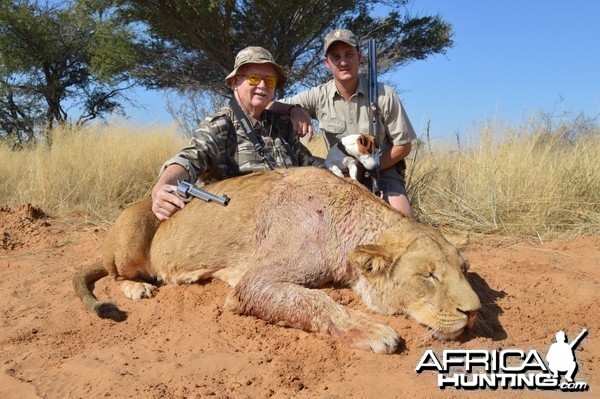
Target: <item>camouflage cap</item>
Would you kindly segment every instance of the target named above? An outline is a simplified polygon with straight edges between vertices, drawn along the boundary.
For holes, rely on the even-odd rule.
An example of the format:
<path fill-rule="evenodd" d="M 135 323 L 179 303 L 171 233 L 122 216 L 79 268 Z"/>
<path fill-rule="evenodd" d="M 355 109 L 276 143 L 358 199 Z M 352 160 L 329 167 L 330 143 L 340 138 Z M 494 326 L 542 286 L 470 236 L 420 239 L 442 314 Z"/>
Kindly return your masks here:
<path fill-rule="evenodd" d="M 280 87 L 286 82 L 286 77 L 283 68 L 275 62 L 273 57 L 270 52 L 263 48 L 258 46 L 249 46 L 239 51 L 236 57 L 233 71 L 225 78 L 225 81 L 230 87 L 232 78 L 238 73 L 238 69 L 243 65 L 248 64 L 262 64 L 267 63 L 272 65 L 276 71 L 278 79 L 278 87 Z"/>
<path fill-rule="evenodd" d="M 350 45 L 354 47 L 358 47 L 358 42 L 355 35 L 349 30 L 345 29 L 338 29 L 331 32 L 325 37 L 324 44 L 324 51 L 326 55 L 328 50 L 328 49 L 333 43 L 337 41 L 341 41 Z"/>

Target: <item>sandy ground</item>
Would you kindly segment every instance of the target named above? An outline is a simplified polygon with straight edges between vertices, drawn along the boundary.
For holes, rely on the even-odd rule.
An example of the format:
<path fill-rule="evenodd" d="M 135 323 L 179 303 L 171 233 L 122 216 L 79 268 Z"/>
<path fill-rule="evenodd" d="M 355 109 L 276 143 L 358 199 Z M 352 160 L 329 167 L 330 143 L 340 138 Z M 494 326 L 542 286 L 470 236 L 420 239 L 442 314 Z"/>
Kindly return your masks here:
<path fill-rule="evenodd" d="M 94 292 L 99 298 L 112 300 L 128 313 L 128 318 L 120 323 L 96 318 L 86 311 L 73 292 L 70 280 L 77 270 L 98 258 L 105 229 L 91 227 L 83 217 L 66 220 L 47 218 L 34 208 L 25 205 L 17 209 L 0 206 L 0 398 L 292 398 L 323 398 L 518 397 L 524 395 L 538 397 L 600 397 L 599 293 L 600 289 L 600 237 L 584 237 L 541 244 L 490 238 L 467 246 L 466 252 L 471 264 L 469 278 L 482 300 L 484 309 L 476 327 L 457 341 L 443 342 L 430 338 L 425 328 L 405 317 L 377 317 L 395 328 L 404 339 L 401 351 L 392 355 L 377 355 L 350 349 L 329 338 L 275 326 L 254 318 L 235 315 L 223 310 L 223 303 L 229 288 L 217 280 L 203 285 L 161 287 L 156 297 L 135 302 L 127 299 L 106 278 L 97 283 Z M 440 390 L 437 385 L 438 372 L 415 373 L 415 368 L 428 348 L 439 354 L 445 349 L 520 349 L 526 353 L 533 349 L 545 356 L 558 330 L 564 330 L 570 341 L 585 327 L 589 332 L 577 347 L 575 353 L 579 367 L 576 380 L 586 382 L 590 389 L 579 394 L 534 390 Z M 345 289 L 328 289 L 328 293 L 338 301 L 354 308 L 365 309 L 352 292 Z"/>

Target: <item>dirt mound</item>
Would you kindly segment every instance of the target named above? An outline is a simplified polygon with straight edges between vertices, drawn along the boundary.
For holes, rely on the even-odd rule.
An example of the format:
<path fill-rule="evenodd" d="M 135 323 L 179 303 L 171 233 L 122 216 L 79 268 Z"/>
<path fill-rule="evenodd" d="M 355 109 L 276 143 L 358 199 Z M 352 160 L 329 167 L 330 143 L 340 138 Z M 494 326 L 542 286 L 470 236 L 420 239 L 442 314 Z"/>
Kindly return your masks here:
<path fill-rule="evenodd" d="M 41 209 L 30 204 L 22 204 L 17 209 L 13 209 L 5 205 L 0 207 L 0 249 L 5 250 L 15 250 L 26 247 L 31 248 L 50 247 L 56 244 L 55 237 L 51 231 L 51 225 L 49 216 Z"/>
<path fill-rule="evenodd" d="M 255 318 L 239 316 L 224 310 L 225 299 L 230 289 L 219 281 L 178 287 L 162 286 L 155 298 L 136 301 L 126 299 L 115 284 L 106 277 L 95 284 L 94 293 L 100 300 L 112 300 L 128 313 L 127 320 L 118 323 L 93 317 L 73 294 L 71 280 L 76 271 L 99 258 L 103 232 L 81 228 L 83 224 L 48 218 L 40 209 L 25 205 L 15 210 L 0 207 L 0 233 L 3 238 L 0 259 L 0 398 L 140 397 L 145 398 L 322 398 L 487 397 L 556 397 L 560 393 L 528 390 L 458 391 L 451 388 L 438 389 L 436 372 L 415 373 L 415 367 L 428 348 L 439 354 L 444 349 L 498 350 L 502 349 L 537 350 L 542 356 L 546 354 L 558 331 L 564 331 L 571 341 L 585 327 L 589 333 L 576 348 L 575 355 L 579 368 L 575 380 L 587 382 L 590 389 L 577 397 L 597 397 L 600 386 L 600 320 L 597 315 L 600 286 L 600 237 L 583 237 L 540 244 L 488 240 L 468 245 L 466 252 L 471 264 L 469 278 L 482 300 L 484 308 L 476 329 L 455 341 L 442 342 L 432 338 L 428 330 L 406 317 L 374 316 L 398 331 L 403 340 L 401 351 L 393 355 L 378 355 L 350 349 L 332 339 L 268 324 Z M 326 289 L 334 299 L 352 308 L 364 310 L 362 303 L 351 291 L 344 289 Z"/>

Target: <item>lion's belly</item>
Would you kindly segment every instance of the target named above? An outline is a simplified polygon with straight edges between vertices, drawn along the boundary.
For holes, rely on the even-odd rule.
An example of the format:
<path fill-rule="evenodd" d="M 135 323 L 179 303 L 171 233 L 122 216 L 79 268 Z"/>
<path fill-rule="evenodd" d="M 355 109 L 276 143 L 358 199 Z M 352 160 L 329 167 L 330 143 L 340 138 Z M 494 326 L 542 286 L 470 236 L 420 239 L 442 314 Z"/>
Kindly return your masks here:
<path fill-rule="evenodd" d="M 256 245 L 253 225 L 245 215 L 246 220 L 223 213 L 233 211 L 214 204 L 203 204 L 187 209 L 190 204 L 180 214 L 176 214 L 172 219 L 163 223 L 156 231 L 150 251 L 150 273 L 166 283 L 173 284 L 187 284 L 211 278 L 217 278 L 233 286 L 237 283 L 247 267 L 246 260 L 252 257 Z"/>

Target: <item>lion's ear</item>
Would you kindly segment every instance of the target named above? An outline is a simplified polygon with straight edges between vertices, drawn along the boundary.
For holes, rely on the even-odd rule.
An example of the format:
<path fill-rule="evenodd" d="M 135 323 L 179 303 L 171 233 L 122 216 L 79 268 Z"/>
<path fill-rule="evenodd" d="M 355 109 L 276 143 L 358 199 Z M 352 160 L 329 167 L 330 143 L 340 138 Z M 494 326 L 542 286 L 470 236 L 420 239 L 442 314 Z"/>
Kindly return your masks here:
<path fill-rule="evenodd" d="M 464 249 L 468 245 L 470 241 L 470 236 L 469 232 L 465 231 L 458 231 L 456 232 L 444 232 L 443 234 L 446 240 L 460 249 Z"/>
<path fill-rule="evenodd" d="M 391 263 L 391 258 L 383 246 L 370 244 L 371 245 L 361 245 L 350 251 L 348 257 L 351 264 L 368 274 L 378 274 L 387 272 Z"/>

